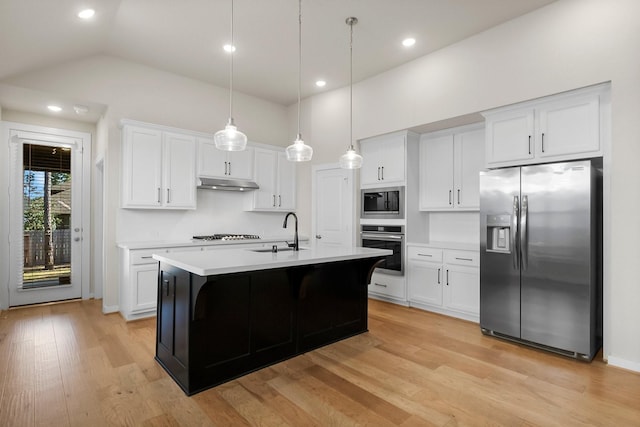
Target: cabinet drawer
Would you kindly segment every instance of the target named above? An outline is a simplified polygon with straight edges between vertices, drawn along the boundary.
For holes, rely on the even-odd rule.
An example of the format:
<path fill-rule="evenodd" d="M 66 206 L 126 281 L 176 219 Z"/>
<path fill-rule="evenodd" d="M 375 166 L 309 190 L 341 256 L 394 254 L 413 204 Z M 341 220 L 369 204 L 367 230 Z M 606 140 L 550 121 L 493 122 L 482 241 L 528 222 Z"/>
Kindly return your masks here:
<path fill-rule="evenodd" d="M 391 281 L 382 280 L 374 274 L 374 275 L 369 286 L 369 291 L 372 292 L 384 295 L 401 299 L 405 299 L 405 287 L 404 283 Z"/>
<path fill-rule="evenodd" d="M 412 260 L 438 262 L 442 262 L 443 253 L 442 249 L 429 248 L 425 247 L 413 246 L 408 246 L 408 258 Z"/>
<path fill-rule="evenodd" d="M 150 264 L 158 262 L 152 258 L 153 253 L 157 253 L 159 250 L 154 250 L 148 249 L 150 250 L 130 251 L 130 265 Z"/>
<path fill-rule="evenodd" d="M 446 250 L 444 254 L 444 262 L 447 264 L 452 264 L 472 266 L 479 266 L 479 252 L 470 251 Z"/>

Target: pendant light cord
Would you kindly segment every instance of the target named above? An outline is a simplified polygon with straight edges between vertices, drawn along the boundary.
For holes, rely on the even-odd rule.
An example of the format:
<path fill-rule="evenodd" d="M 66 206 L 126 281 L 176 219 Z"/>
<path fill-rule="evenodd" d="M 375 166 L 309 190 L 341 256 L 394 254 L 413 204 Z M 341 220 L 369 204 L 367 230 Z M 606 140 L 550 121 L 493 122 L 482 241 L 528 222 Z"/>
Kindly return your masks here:
<path fill-rule="evenodd" d="M 302 56 L 302 42 L 301 38 L 302 24 L 302 19 L 301 6 L 302 0 L 299 0 L 299 35 L 298 39 L 299 45 L 299 53 L 298 76 L 298 94 L 297 92 L 298 100 L 298 109 L 297 126 L 298 130 L 297 135 L 297 140 L 301 140 L 300 125 L 301 96 L 301 78 Z"/>
<path fill-rule="evenodd" d="M 353 88 L 353 25 L 358 21 L 351 17 L 349 22 L 350 28 L 350 141 L 350 149 L 353 150 Z"/>
<path fill-rule="evenodd" d="M 234 35 L 233 37 L 234 31 L 234 2 L 235 1 L 231 0 L 231 41 L 230 56 L 231 54 L 230 63 L 230 81 L 229 104 L 229 119 L 231 125 L 232 123 L 232 117 L 233 95 L 233 59 L 235 47 L 234 42 Z"/>

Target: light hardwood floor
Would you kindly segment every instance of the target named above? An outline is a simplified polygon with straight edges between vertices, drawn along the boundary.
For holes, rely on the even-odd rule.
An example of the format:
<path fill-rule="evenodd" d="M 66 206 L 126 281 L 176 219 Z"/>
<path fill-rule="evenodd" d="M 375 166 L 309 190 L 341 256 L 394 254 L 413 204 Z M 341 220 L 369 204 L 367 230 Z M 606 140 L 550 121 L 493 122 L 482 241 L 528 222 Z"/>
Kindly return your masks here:
<path fill-rule="evenodd" d="M 0 426 L 90 426 L 113 425 L 179 426 L 340 426 L 345 425 L 400 426 L 460 426 L 464 425 L 547 426 L 640 426 L 640 374 L 606 366 L 599 356 L 590 365 L 481 335 L 479 325 L 413 309 L 370 300 L 369 332 L 283 362 L 188 398 L 153 359 L 155 348 L 155 319 L 127 323 L 117 314 L 101 315 L 101 301 L 82 301 L 4 311 L 0 315 Z"/>

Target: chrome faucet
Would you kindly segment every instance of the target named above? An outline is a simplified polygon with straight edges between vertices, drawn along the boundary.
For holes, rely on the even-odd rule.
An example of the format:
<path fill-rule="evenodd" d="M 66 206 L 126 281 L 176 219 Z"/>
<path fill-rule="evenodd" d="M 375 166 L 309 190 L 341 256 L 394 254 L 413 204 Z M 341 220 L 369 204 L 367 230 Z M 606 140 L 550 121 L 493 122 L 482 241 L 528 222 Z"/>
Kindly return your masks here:
<path fill-rule="evenodd" d="M 298 220 L 297 216 L 294 212 L 290 212 L 286 214 L 283 224 L 283 228 L 287 228 L 287 221 L 289 216 L 292 214 L 295 220 L 295 227 L 294 242 L 293 244 L 286 242 L 288 247 L 292 247 L 294 251 L 298 251 L 299 249 L 298 228 Z"/>

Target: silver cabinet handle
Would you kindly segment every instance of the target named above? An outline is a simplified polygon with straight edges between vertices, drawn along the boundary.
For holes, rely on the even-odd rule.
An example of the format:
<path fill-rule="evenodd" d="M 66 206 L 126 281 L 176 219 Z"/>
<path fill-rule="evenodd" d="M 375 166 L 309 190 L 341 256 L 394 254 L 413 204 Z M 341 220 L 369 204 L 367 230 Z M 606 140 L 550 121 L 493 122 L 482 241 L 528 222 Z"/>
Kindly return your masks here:
<path fill-rule="evenodd" d="M 322 237 L 322 236 L 318 234 L 314 237 L 317 239 L 321 239 Z"/>
<path fill-rule="evenodd" d="M 446 273 L 446 286 L 449 286 L 449 271 L 447 268 Z"/>
<path fill-rule="evenodd" d="M 441 284 L 440 276 L 441 270 L 441 268 L 438 268 L 437 273 L 437 283 L 440 284 Z"/>
<path fill-rule="evenodd" d="M 388 285 L 378 283 L 374 283 L 374 285 L 386 288 L 387 286 Z"/>
<path fill-rule="evenodd" d="M 141 259 L 152 259 L 152 256 L 142 256 Z"/>
<path fill-rule="evenodd" d="M 158 187 L 157 190 L 157 200 L 160 205 L 161 202 L 161 188 Z"/>
<path fill-rule="evenodd" d="M 470 262 L 474 260 L 471 258 L 465 258 L 455 257 L 456 260 L 467 261 L 469 261 Z"/>
<path fill-rule="evenodd" d="M 231 162 L 228 162 L 228 175 L 231 175 L 232 174 L 231 169 Z"/>
<path fill-rule="evenodd" d="M 541 150 L 543 154 L 545 152 L 544 145 L 544 134 L 545 136 L 544 131 L 541 135 Z"/>
<path fill-rule="evenodd" d="M 449 190 L 449 193 L 448 202 L 450 206 L 452 203 L 452 199 L 451 201 L 452 195 L 452 190 Z"/>
<path fill-rule="evenodd" d="M 167 188 L 167 203 L 170 203 L 170 190 L 171 189 Z"/>
<path fill-rule="evenodd" d="M 224 175 L 227 175 L 227 163 L 225 160 L 224 165 Z"/>
<path fill-rule="evenodd" d="M 528 138 L 528 154 L 531 155 L 531 135 L 529 135 Z"/>
<path fill-rule="evenodd" d="M 273 207 L 277 206 L 276 205 L 276 196 L 274 193 L 273 198 Z"/>
<path fill-rule="evenodd" d="M 420 256 L 431 257 L 434 255 L 429 254 L 425 254 L 419 253 L 416 255 Z"/>
<path fill-rule="evenodd" d="M 458 189 L 457 192 L 457 204 L 460 205 L 460 191 L 462 190 Z"/>
<path fill-rule="evenodd" d="M 384 179 L 384 166 L 382 166 L 381 169 L 381 175 L 383 181 Z"/>
<path fill-rule="evenodd" d="M 282 200 L 281 195 L 278 195 L 278 207 L 281 207 L 282 205 Z"/>
<path fill-rule="evenodd" d="M 527 222 L 528 216 L 528 196 L 524 195 L 522 198 L 522 202 L 520 224 L 520 243 L 521 259 L 522 269 L 526 270 L 528 266 L 528 226 Z"/>
<path fill-rule="evenodd" d="M 517 242 L 518 242 L 517 237 L 518 222 L 519 210 L 519 200 L 518 196 L 514 196 L 513 203 L 513 208 L 511 219 L 511 228 L 510 232 L 512 257 L 513 267 L 517 270 L 519 267 L 519 252 Z"/>
<path fill-rule="evenodd" d="M 380 180 L 380 167 L 378 167 L 377 170 L 377 180 Z"/>

